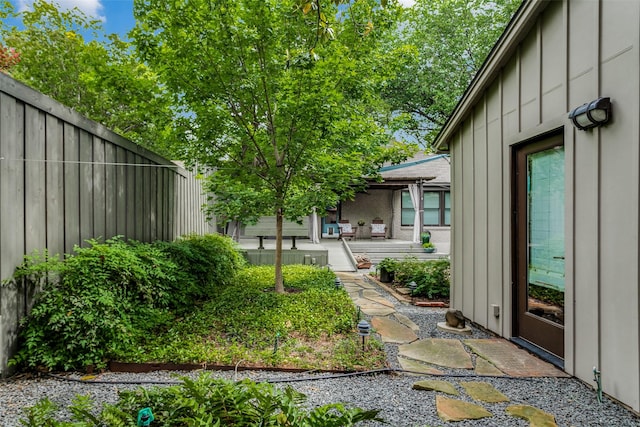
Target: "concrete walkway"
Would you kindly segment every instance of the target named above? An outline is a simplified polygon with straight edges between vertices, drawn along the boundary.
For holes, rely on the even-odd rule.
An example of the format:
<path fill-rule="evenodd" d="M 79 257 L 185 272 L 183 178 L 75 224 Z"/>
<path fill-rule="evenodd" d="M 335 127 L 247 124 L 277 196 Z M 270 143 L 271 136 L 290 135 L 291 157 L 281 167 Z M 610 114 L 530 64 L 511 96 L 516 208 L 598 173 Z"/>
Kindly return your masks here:
<path fill-rule="evenodd" d="M 438 414 L 443 421 L 457 421 L 484 418 L 492 415 L 482 406 L 482 402 L 509 401 L 509 396 L 504 395 L 489 384 L 481 381 L 466 381 L 471 377 L 569 377 L 563 371 L 523 350 L 506 340 L 494 337 L 487 333 L 457 334 L 445 331 L 440 337 L 418 338 L 421 332 L 419 324 L 424 324 L 422 316 L 433 317 L 433 308 L 416 308 L 408 315 L 402 314 L 400 308 L 407 305 L 407 299 L 365 274 L 337 272 L 350 296 L 381 340 L 392 350 L 388 352 L 394 360 L 388 362 L 393 366 L 399 366 L 405 375 L 443 375 L 457 374 L 466 380 L 442 380 L 416 381 L 414 389 L 435 391 Z M 525 405 L 511 405 L 507 411 L 513 416 L 528 420 L 531 425 L 556 426 L 553 415 Z M 468 395 L 479 403 L 474 404 L 443 395 L 458 395 L 454 384 L 462 387 Z M 443 320 L 445 310 L 440 309 Z"/>

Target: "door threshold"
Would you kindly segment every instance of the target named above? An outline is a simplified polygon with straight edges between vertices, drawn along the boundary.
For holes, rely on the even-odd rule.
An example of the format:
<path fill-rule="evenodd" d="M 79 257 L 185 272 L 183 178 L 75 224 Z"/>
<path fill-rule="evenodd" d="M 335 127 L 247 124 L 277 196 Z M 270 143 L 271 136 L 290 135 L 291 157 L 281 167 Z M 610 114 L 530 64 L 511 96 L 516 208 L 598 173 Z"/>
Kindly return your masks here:
<path fill-rule="evenodd" d="M 560 369 L 564 371 L 564 359 L 541 348 L 537 346 L 526 340 L 519 337 L 511 337 L 510 341 L 532 353 L 541 359 L 550 363 Z"/>

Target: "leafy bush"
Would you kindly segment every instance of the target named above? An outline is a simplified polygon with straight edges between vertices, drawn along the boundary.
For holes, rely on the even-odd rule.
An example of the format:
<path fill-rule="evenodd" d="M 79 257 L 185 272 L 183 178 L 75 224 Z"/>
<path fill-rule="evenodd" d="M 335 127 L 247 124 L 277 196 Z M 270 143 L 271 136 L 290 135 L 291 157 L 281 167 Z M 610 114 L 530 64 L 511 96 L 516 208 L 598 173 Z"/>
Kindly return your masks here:
<path fill-rule="evenodd" d="M 117 405 L 106 405 L 99 415 L 94 415 L 90 399 L 78 396 L 69 410 L 72 415 L 72 422 L 57 421 L 54 417 L 55 406 L 46 398 L 33 407 L 27 409 L 27 419 L 21 421 L 26 427 L 47 426 L 55 427 L 126 426 L 136 425 L 139 409 L 151 408 L 154 419 L 152 425 L 175 426 L 292 426 L 307 427 L 350 426 L 366 420 L 384 421 L 378 417 L 379 410 L 365 410 L 358 408 L 349 408 L 339 403 L 324 405 L 310 410 L 305 408 L 306 396 L 289 387 L 282 390 L 271 384 L 245 380 L 235 383 L 227 380 L 214 379 L 205 373 L 195 380 L 184 378 L 181 385 L 161 388 L 155 387 L 149 390 L 142 388 L 132 391 L 122 391 Z"/>
<path fill-rule="evenodd" d="M 389 273 L 395 273 L 399 265 L 399 261 L 393 258 L 388 257 L 383 259 L 377 265 L 375 269 L 379 271 L 383 269 L 387 271 Z"/>
<path fill-rule="evenodd" d="M 408 257 L 399 262 L 395 272 L 395 279 L 398 284 L 406 285 L 413 281 L 418 285 L 412 295 L 417 296 L 423 296 L 429 298 L 445 298 L 449 297 L 450 291 L 450 261 L 447 259 L 421 261 L 414 257 Z"/>
<path fill-rule="evenodd" d="M 237 245 L 231 238 L 224 236 L 211 234 L 202 236 L 196 235 L 190 235 L 184 236 L 172 242 L 166 242 L 158 241 L 154 243 L 154 247 L 162 251 L 176 264 L 180 266 L 178 282 L 180 286 L 172 292 L 174 306 L 189 306 L 196 300 L 207 299 L 222 286 L 228 285 L 239 270 L 246 262 L 241 254 Z"/>
<path fill-rule="evenodd" d="M 196 301 L 210 296 L 215 288 L 230 282 L 244 261 L 231 239 L 219 236 L 187 236 L 173 243 L 144 244 L 137 242 L 125 242 L 116 237 L 103 243 L 89 239 L 89 247 L 78 247 L 62 261 L 45 253 L 26 257 L 24 262 L 17 270 L 15 279 L 28 281 L 43 290 L 36 296 L 31 314 L 25 318 L 21 332 L 22 347 L 10 363 L 34 368 L 41 365 L 51 369 L 83 368 L 91 364 L 102 368 L 110 357 L 127 351 L 148 339 L 149 335 L 170 323 L 175 315 L 170 310 L 179 312 L 187 308 L 192 309 Z"/>
<path fill-rule="evenodd" d="M 62 263 L 56 257 L 40 256 L 27 257 L 16 273 L 15 278 L 35 281 L 43 284 L 43 289 L 36 297 L 31 313 L 25 318 L 21 334 L 23 345 L 11 363 L 34 367 L 42 365 L 48 368 L 78 368 L 90 365 L 103 366 L 110 354 L 120 347 L 129 345 L 135 341 L 137 335 L 169 321 L 171 317 L 165 310 L 169 303 L 171 289 L 175 287 L 175 274 L 178 268 L 175 264 L 166 260 L 164 254 L 151 246 L 139 244 L 129 245 L 118 239 L 113 239 L 103 243 L 93 240 L 89 241 L 90 246 L 85 248 L 75 247 L 73 255 L 68 255 Z"/>

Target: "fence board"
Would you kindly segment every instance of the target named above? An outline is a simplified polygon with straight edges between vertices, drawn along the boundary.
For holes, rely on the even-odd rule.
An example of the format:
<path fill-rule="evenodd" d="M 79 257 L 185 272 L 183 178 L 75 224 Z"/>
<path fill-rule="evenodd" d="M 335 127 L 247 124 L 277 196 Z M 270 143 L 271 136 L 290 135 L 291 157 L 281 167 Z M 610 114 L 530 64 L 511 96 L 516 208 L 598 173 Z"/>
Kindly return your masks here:
<path fill-rule="evenodd" d="M 78 243 L 82 246 L 86 246 L 86 240 L 95 237 L 99 237 L 94 234 L 94 218 L 93 209 L 94 197 L 93 174 L 93 137 L 84 130 L 80 130 L 79 147 L 79 159 L 80 163 L 79 167 L 80 173 L 79 180 L 80 188 L 79 192 L 80 198 L 80 234 L 81 242 Z"/>
<path fill-rule="evenodd" d="M 64 123 L 64 209 L 65 215 L 64 220 L 65 226 L 64 230 L 65 240 L 65 253 L 71 253 L 75 244 L 80 244 L 80 186 L 79 143 L 79 130 L 70 124 Z"/>
<path fill-rule="evenodd" d="M 24 156 L 24 130 L 21 126 L 24 121 L 23 104 L 4 94 L 0 93 L 0 158 L 0 195 L 3 199 L 0 205 L 0 278 L 5 279 L 11 276 L 16 266 L 21 263 L 24 252 L 24 204 L 16 200 L 24 201 L 24 188 L 23 184 L 24 164 L 22 160 Z M 16 348 L 17 344 L 17 327 L 23 308 L 19 297 L 20 293 L 15 283 L 7 286 L 0 287 L 0 315 L 3 321 L 0 327 L 0 369 L 3 373 L 9 357 Z"/>
<path fill-rule="evenodd" d="M 46 247 L 46 200 L 45 196 L 46 180 L 45 170 L 47 165 L 44 161 L 45 157 L 45 115 L 33 107 L 25 105 L 25 139 L 24 143 L 25 157 L 24 165 L 25 171 L 24 179 L 25 197 L 25 249 L 27 253 Z"/>
<path fill-rule="evenodd" d="M 93 217 L 93 224 L 92 237 L 99 237 L 105 239 L 110 237 L 106 235 L 106 193 L 105 189 L 106 181 L 105 152 L 105 144 L 103 140 L 94 136 L 92 139 L 92 163 L 93 161 L 92 170 L 91 183 L 93 194 L 93 201 L 92 205 Z"/>
<path fill-rule="evenodd" d="M 63 123 L 53 116 L 48 115 L 46 119 L 46 158 L 48 162 L 46 169 L 46 209 L 47 247 L 52 254 L 64 254 L 64 188 L 63 143 Z"/>
<path fill-rule="evenodd" d="M 116 161 L 119 165 L 116 168 L 116 179 L 117 185 L 116 212 L 115 216 L 117 217 L 116 226 L 116 235 L 127 235 L 127 179 L 126 168 L 124 165 L 127 161 L 127 152 L 121 147 L 116 147 Z"/>

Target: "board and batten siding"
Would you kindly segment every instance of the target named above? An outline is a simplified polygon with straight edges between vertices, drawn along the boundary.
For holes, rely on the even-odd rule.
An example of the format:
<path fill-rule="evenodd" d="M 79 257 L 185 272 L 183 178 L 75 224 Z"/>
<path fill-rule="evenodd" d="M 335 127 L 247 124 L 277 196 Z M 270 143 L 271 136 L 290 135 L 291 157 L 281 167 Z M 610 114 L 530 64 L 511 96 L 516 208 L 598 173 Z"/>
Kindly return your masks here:
<path fill-rule="evenodd" d="M 171 240 L 178 236 L 190 233 L 203 234 L 216 231 L 200 210 L 206 202 L 200 183 L 192 174 L 181 167 L 132 143 L 94 122 L 0 72 L 0 280 L 9 281 L 24 255 L 46 248 L 52 254 L 71 253 L 75 245 L 86 245 L 85 240 L 93 238 L 107 239 L 119 235 L 140 241 Z M 25 289 L 20 284 L 8 283 L 0 287 L 0 375 L 7 373 L 7 361 L 15 348 L 19 320 L 28 313 L 35 290 Z"/>
<path fill-rule="evenodd" d="M 471 320 L 507 338 L 511 337 L 514 289 L 512 284 L 513 248 L 512 235 L 513 225 L 512 176 L 514 147 L 553 134 L 563 135 L 565 147 L 565 222 L 566 244 L 565 371 L 592 384 L 594 366 L 601 370 L 603 391 L 634 409 L 640 411 L 640 295 L 639 291 L 640 173 L 640 2 L 615 0 L 527 1 L 470 87 L 439 139 L 439 144 L 450 149 L 452 160 L 452 200 L 453 208 L 452 245 L 452 307 L 459 309 Z M 613 103 L 613 120 L 605 127 L 588 131 L 577 130 L 567 117 L 569 111 L 584 103 L 606 95 Z M 494 317 L 492 305 L 500 306 L 500 317 Z"/>

